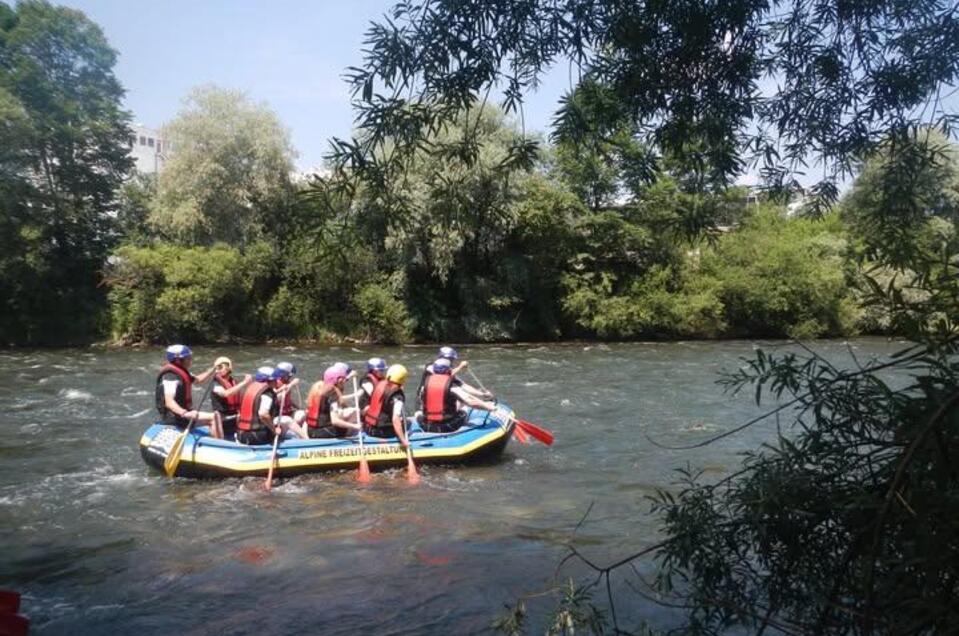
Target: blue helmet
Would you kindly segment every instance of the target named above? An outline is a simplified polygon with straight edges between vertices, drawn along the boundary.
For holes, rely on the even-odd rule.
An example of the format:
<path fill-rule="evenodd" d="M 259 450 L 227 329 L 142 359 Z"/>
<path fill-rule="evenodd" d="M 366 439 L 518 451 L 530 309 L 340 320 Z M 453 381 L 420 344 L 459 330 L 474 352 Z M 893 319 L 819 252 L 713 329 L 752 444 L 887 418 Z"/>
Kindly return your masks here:
<path fill-rule="evenodd" d="M 444 357 L 441 358 L 439 358 L 433 362 L 432 367 L 433 373 L 438 374 L 448 374 L 452 372 L 450 360 Z"/>
<path fill-rule="evenodd" d="M 382 358 L 375 357 L 371 358 L 367 361 L 367 371 L 372 372 L 376 371 L 382 374 L 386 371 L 387 367 L 386 361 Z"/>
<path fill-rule="evenodd" d="M 281 371 L 269 366 L 261 366 L 256 371 L 254 376 L 255 382 L 265 382 L 277 380 L 281 377 Z"/>
<path fill-rule="evenodd" d="M 287 362 L 281 362 L 276 365 L 276 371 L 280 373 L 280 377 L 284 378 L 288 378 L 296 375 L 297 370 L 294 364 Z"/>
<path fill-rule="evenodd" d="M 169 363 L 174 361 L 192 357 L 192 351 L 187 345 L 175 344 L 167 347 L 165 353 L 166 359 Z"/>
<path fill-rule="evenodd" d="M 455 349 L 449 346 L 445 346 L 440 348 L 439 353 L 439 358 L 444 358 L 451 361 L 458 359 L 458 355 Z"/>

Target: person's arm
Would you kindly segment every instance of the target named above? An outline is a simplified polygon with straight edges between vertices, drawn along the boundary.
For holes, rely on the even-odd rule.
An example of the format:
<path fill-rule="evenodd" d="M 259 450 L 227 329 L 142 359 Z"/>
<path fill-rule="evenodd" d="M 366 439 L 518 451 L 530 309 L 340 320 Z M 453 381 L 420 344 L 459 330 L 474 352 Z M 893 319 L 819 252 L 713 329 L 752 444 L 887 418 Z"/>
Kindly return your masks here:
<path fill-rule="evenodd" d="M 190 412 L 182 406 L 176 402 L 175 397 L 177 389 L 180 384 L 180 380 L 163 380 L 164 400 L 165 407 L 179 417 L 186 418 Z"/>
<path fill-rule="evenodd" d="M 470 407 L 488 411 L 493 411 L 496 409 L 496 405 L 491 402 L 487 402 L 474 396 L 464 389 L 463 386 L 451 388 L 452 394 L 459 400 Z"/>
<path fill-rule="evenodd" d="M 282 431 L 280 425 L 274 423 L 271 411 L 272 411 L 273 399 L 267 395 L 261 395 L 258 416 L 262 424 L 263 424 L 278 434 Z"/>
<path fill-rule="evenodd" d="M 360 430 L 359 425 L 352 421 L 346 420 L 341 417 L 338 410 L 331 410 L 330 416 L 332 424 L 337 427 L 352 430 Z"/>
<path fill-rule="evenodd" d="M 401 445 L 405 447 L 409 445 L 408 437 L 406 436 L 404 416 L 404 404 L 402 400 L 396 399 L 394 402 L 392 417 L 392 422 L 395 434 L 399 440 Z"/>
<path fill-rule="evenodd" d="M 330 416 L 331 422 L 334 426 L 351 430 L 358 430 L 361 428 L 356 423 L 345 419 L 340 414 L 340 402 L 342 399 L 342 394 L 330 404 Z"/>
<path fill-rule="evenodd" d="M 479 399 L 484 400 L 492 398 L 492 394 L 472 386 L 464 382 L 460 382 L 457 387 L 472 396 Z"/>
<path fill-rule="evenodd" d="M 469 365 L 468 361 L 462 360 L 456 367 L 451 370 L 451 375 L 455 376 L 457 374 L 468 367 Z"/>
<path fill-rule="evenodd" d="M 195 377 L 195 383 L 201 384 L 205 383 L 209 379 L 210 379 L 215 372 L 215 367 L 211 367 L 196 376 Z"/>
<path fill-rule="evenodd" d="M 359 398 L 362 394 L 362 390 L 357 390 L 356 392 L 347 394 L 342 394 L 338 400 L 338 404 L 341 406 L 351 406 L 355 399 Z"/>
<path fill-rule="evenodd" d="M 227 398 L 243 390 L 252 380 L 251 376 L 247 373 L 242 381 L 233 386 L 228 389 L 224 389 L 218 385 L 212 390 L 222 397 Z M 222 392 L 217 391 L 217 389 L 222 389 Z"/>

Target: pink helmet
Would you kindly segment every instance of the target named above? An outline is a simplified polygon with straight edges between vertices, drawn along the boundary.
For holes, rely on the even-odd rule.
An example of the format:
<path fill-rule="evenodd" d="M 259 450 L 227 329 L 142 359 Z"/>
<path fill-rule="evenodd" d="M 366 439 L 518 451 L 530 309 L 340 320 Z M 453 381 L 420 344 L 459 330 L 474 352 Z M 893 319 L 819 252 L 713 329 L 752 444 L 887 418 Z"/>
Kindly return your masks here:
<path fill-rule="evenodd" d="M 349 373 L 341 364 L 335 364 L 325 369 L 323 376 L 323 381 L 328 384 L 334 384 L 341 380 L 345 379 Z"/>

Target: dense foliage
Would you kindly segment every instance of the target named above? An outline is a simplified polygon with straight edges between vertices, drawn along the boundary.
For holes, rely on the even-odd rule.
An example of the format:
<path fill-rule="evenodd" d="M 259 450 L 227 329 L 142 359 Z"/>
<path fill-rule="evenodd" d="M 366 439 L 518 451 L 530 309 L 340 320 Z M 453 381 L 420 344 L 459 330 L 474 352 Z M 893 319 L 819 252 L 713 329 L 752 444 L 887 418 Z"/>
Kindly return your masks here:
<path fill-rule="evenodd" d="M 952 153 L 928 129 L 951 136 L 955 119 L 945 104 L 959 78 L 959 14 L 954 3 L 935 1 L 634 2 L 546 0 L 515 2 L 425 0 L 397 3 L 391 16 L 369 30 L 363 66 L 351 71 L 360 134 L 338 143 L 334 157 L 341 179 L 381 184 L 389 196 L 422 148 L 470 159 L 483 152 L 483 141 L 467 126 L 455 141 L 434 137 L 494 94 L 507 111 L 522 114 L 522 95 L 557 60 L 576 66 L 580 80 L 557 119 L 558 165 L 592 213 L 576 219 L 577 238 L 593 248 L 575 250 L 564 278 L 564 307 L 581 327 L 609 337 L 678 328 L 684 310 L 701 331 L 809 335 L 847 332 L 858 320 L 905 335 L 914 344 L 886 361 L 851 361 L 851 372 L 808 349 L 770 355 L 761 351 L 724 380 L 731 390 L 753 389 L 758 403 L 773 394 L 778 435 L 767 447 L 748 454 L 742 468 L 721 481 L 692 471 L 676 491 L 661 493 L 653 508 L 663 521 L 664 541 L 651 548 L 661 568 L 649 591 L 637 570 L 621 574 L 642 597 L 685 609 L 689 632 L 715 634 L 735 627 L 792 634 L 950 633 L 959 621 L 959 545 L 955 540 L 958 515 L 959 369 L 957 362 L 959 269 Z M 779 191 L 812 161 L 823 174 L 808 209 L 821 215 L 838 197 L 839 180 L 863 172 L 839 215 L 819 222 L 789 221 L 747 211 L 740 230 L 718 238 L 710 233 L 726 185 L 747 166 L 757 166 L 767 185 Z M 599 570 L 597 580 L 564 589 L 549 634 L 579 630 L 621 632 L 609 577 L 632 557 L 606 568 L 591 564 L 573 544 L 571 554 Z M 621 130 L 644 146 L 646 192 L 629 192 L 614 153 Z M 590 611 L 590 588 L 605 580 L 610 613 Z M 525 165 L 537 151 L 532 143 L 516 143 L 506 160 Z M 513 633 L 522 630 L 522 604 L 499 627 Z M 400 199 L 391 210 L 408 210 Z"/>
<path fill-rule="evenodd" d="M 294 154 L 287 132 L 272 111 L 264 105 L 251 103 L 244 93 L 206 85 L 193 90 L 187 97 L 179 115 L 162 130 L 171 157 L 158 175 L 157 192 L 150 205 L 149 224 L 158 237 L 182 244 L 208 245 L 220 241 L 242 246 L 268 233 L 272 213 L 281 212 L 289 205 L 292 194 L 291 176 Z"/>
<path fill-rule="evenodd" d="M 0 341 L 31 344 L 73 341 L 106 332 L 123 341 L 359 338 L 378 341 L 766 336 L 802 338 L 879 331 L 901 334 L 914 344 L 887 361 L 852 361 L 852 372 L 806 348 L 757 355 L 723 380 L 728 388 L 778 400 L 771 412 L 722 435 L 777 417 L 778 433 L 765 448 L 749 453 L 741 470 L 719 481 L 690 470 L 680 486 L 655 498 L 666 539 L 652 548 L 660 567 L 651 596 L 686 609 L 690 632 L 717 633 L 734 626 L 796 634 L 946 633 L 959 623 L 959 473 L 959 326 L 959 167 L 943 96 L 959 75 L 959 11 L 940 0 L 667 2 L 428 0 L 398 3 L 389 20 L 370 28 L 364 66 L 351 71 L 359 124 L 355 140 L 335 140 L 330 174 L 297 184 L 290 179 L 293 154 L 286 132 L 270 109 L 230 90 L 199 88 L 167 129 L 174 155 L 159 179 L 129 178 L 127 115 L 118 106 L 123 91 L 111 73 L 116 57 L 98 28 L 78 12 L 26 0 L 0 11 Z M 577 67 L 578 85 L 561 101 L 551 147 L 524 131 L 521 97 L 549 65 L 562 59 Z M 565 587 L 551 632 L 619 630 L 610 591 L 608 614 L 593 608 L 590 585 Z M 779 196 L 808 160 L 825 172 L 805 217 L 790 217 Z M 747 167 L 759 170 L 769 188 L 761 194 L 729 185 Z M 839 178 L 858 175 L 834 211 Z M 522 630 L 520 606 L 502 628 Z M 605 582 L 630 557 L 599 571 Z"/>
<path fill-rule="evenodd" d="M 232 193 L 256 181 L 245 174 L 230 174 L 232 153 L 215 149 L 197 165 L 196 152 L 174 161 L 193 167 L 162 173 L 158 193 L 147 179 L 125 185 L 119 219 L 136 251 L 120 249 L 110 270 L 113 337 L 126 341 L 185 338 L 191 341 L 246 338 L 329 339 L 340 337 L 396 342 L 414 338 L 466 340 L 548 339 L 573 336 L 612 338 L 831 335 L 854 333 L 858 317 L 846 276 L 844 227 L 835 220 L 786 219 L 781 206 L 747 199 L 748 190 L 734 188 L 713 193 L 693 191 L 679 178 L 660 171 L 649 186 L 634 177 L 630 161 L 609 159 L 609 188 L 605 196 L 567 186 L 577 164 L 596 165 L 596 153 L 575 151 L 580 140 L 560 141 L 553 152 L 530 166 L 507 161 L 511 148 L 524 141 L 521 132 L 496 109 L 489 107 L 468 112 L 461 123 L 438 132 L 434 141 L 445 145 L 467 126 L 476 131 L 482 150 L 475 157 L 443 156 L 425 151 L 413 157 L 399 182 L 376 187 L 361 182 L 347 189 L 336 175 L 317 178 L 292 198 L 293 184 L 278 184 L 274 198 L 239 196 L 246 208 L 219 206 Z M 182 117 L 193 124 L 206 121 L 213 131 L 196 131 L 196 137 L 225 139 L 224 128 L 250 136 L 248 120 L 271 121 L 239 95 L 206 87 L 205 102 L 192 99 Z M 220 176 L 209 203 L 187 210 L 172 205 L 164 192 L 188 193 L 204 182 L 191 176 L 208 170 Z M 202 291 L 185 292 L 179 268 L 202 257 L 232 264 L 225 272 L 211 266 Z M 204 256 L 213 226 L 234 233 L 230 255 Z M 182 256 L 165 241 L 158 210 L 181 232 Z M 277 126 L 261 132 L 260 147 L 283 148 L 285 136 Z M 718 220 L 738 224 L 734 230 L 704 238 L 700 229 Z M 225 274 L 233 268 L 259 272 L 241 284 Z M 638 155 L 642 149 L 622 138 L 617 147 Z M 242 162 L 248 173 L 262 169 L 255 157 Z M 252 243 L 239 237 L 234 226 L 259 239 Z M 232 98 L 241 103 L 229 108 L 222 102 Z"/>
<path fill-rule="evenodd" d="M 959 622 L 959 553 L 955 521 L 959 512 L 959 478 L 955 470 L 959 440 L 959 371 L 955 317 L 959 315 L 959 245 L 954 194 L 955 164 L 941 138 L 919 130 L 906 151 L 919 163 L 907 172 L 897 165 L 891 148 L 870 161 L 843 205 L 854 217 L 864 289 L 860 300 L 915 343 L 886 360 L 860 361 L 849 371 L 813 352 L 760 353 L 723 381 L 733 391 L 750 387 L 758 402 L 769 393 L 781 404 L 766 417 L 789 415 L 774 444 L 749 454 L 741 471 L 718 483 L 692 473 L 677 496 L 663 492 L 656 504 L 668 538 L 657 554 L 663 567 L 656 585 L 661 592 L 676 593 L 690 606 L 690 625 L 696 632 L 713 633 L 738 623 L 790 633 L 947 633 Z"/>
<path fill-rule="evenodd" d="M 570 74 L 580 78 L 576 91 L 598 84 L 607 88 L 613 98 L 593 100 L 606 123 L 628 120 L 645 143 L 659 152 L 648 155 L 654 165 L 661 157 L 678 163 L 705 184 L 723 185 L 749 165 L 757 165 L 771 186 L 788 186 L 813 157 L 825 174 L 816 189 L 826 204 L 835 198 L 837 179 L 852 173 L 858 160 L 873 151 L 886 133 L 907 131 L 921 122 L 949 127 L 953 119 L 939 99 L 959 73 L 959 17 L 952 2 L 918 0 L 862 2 L 737 0 L 728 2 L 624 2 L 585 0 L 537 0 L 530 2 L 411 0 L 398 2 L 389 18 L 369 28 L 363 66 L 352 69 L 351 77 L 361 134 L 356 140 L 339 142 L 337 159 L 373 182 L 404 171 L 408 157 L 416 153 L 429 134 L 454 121 L 478 99 L 494 94 L 507 112 L 522 112 L 523 96 L 553 64 L 571 64 Z M 561 110 L 556 132 L 567 135 L 596 128 L 575 106 Z M 475 153 L 477 139 L 466 128 L 461 139 L 436 150 Z M 511 154 L 521 162 L 533 151 L 528 144 L 517 144 Z M 378 151 L 387 143 L 396 149 L 385 156 Z M 618 131 L 621 126 L 606 126 L 604 132 Z"/>
<path fill-rule="evenodd" d="M 861 197 L 850 199 L 843 216 L 817 220 L 787 218 L 777 201 L 741 188 L 720 187 L 708 167 L 700 139 L 676 150 L 647 137 L 616 86 L 592 72 L 561 102 L 553 144 L 544 148 L 515 121 L 477 98 L 425 130 L 417 118 L 406 120 L 406 135 L 423 141 L 409 153 L 403 137 L 369 128 L 360 136 L 350 161 L 309 182 L 291 182 L 293 153 L 286 130 L 266 105 L 252 103 L 243 93 L 205 85 L 189 94 L 179 115 L 165 127 L 170 157 L 159 178 L 139 176 L 126 180 L 125 115 L 115 107 L 121 91 L 109 71 L 114 58 L 99 33 L 81 14 L 27 1 L 4 13 L 7 80 L 0 87 L 3 128 L 4 264 L 4 339 L 14 342 L 52 342 L 110 334 L 119 341 L 266 339 L 461 340 L 536 340 L 570 337 L 635 338 L 846 335 L 860 331 L 894 330 L 888 316 L 858 307 L 860 271 L 854 260 L 860 241 L 849 238 L 848 227 L 863 230 L 853 210 L 871 205 Z M 39 127 L 41 101 L 19 98 L 46 58 L 18 55 L 46 38 L 60 46 L 95 42 L 83 51 L 94 60 L 86 72 L 45 85 L 61 101 Z M 83 166 L 67 158 L 42 161 L 63 147 L 86 154 Z M 67 100 L 83 95 L 69 107 L 89 115 L 87 124 L 66 117 Z M 111 132 L 81 152 L 91 130 Z M 105 266 L 106 254 L 117 241 L 123 244 Z M 49 73 L 64 72 L 51 57 Z M 71 85 L 91 81 L 98 90 Z"/>
<path fill-rule="evenodd" d="M 115 237 L 111 215 L 115 209 L 118 189 L 130 168 L 128 114 L 119 108 L 123 90 L 112 73 L 116 57 L 99 28 L 79 12 L 33 0 L 25 0 L 12 7 L 0 2 L 0 300 L 0 343 L 46 344 L 88 340 L 97 331 L 103 300 L 99 272 Z"/>

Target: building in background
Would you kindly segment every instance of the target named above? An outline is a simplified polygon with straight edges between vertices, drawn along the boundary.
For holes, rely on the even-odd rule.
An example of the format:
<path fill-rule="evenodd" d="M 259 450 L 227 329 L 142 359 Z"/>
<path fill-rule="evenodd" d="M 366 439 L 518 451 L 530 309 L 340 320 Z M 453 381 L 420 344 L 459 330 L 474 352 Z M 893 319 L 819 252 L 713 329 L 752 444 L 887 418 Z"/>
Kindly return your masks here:
<path fill-rule="evenodd" d="M 132 125 L 133 135 L 131 139 L 131 155 L 135 162 L 135 167 L 138 172 L 144 174 L 156 174 L 160 172 L 172 149 L 168 143 L 162 139 L 160 132 L 154 129 L 148 128 L 140 124 Z"/>
<path fill-rule="evenodd" d="M 290 175 L 291 180 L 294 184 L 301 185 L 308 185 L 314 178 L 325 178 L 331 176 L 332 173 L 328 167 L 322 165 L 318 165 L 301 171 L 294 170 Z"/>

